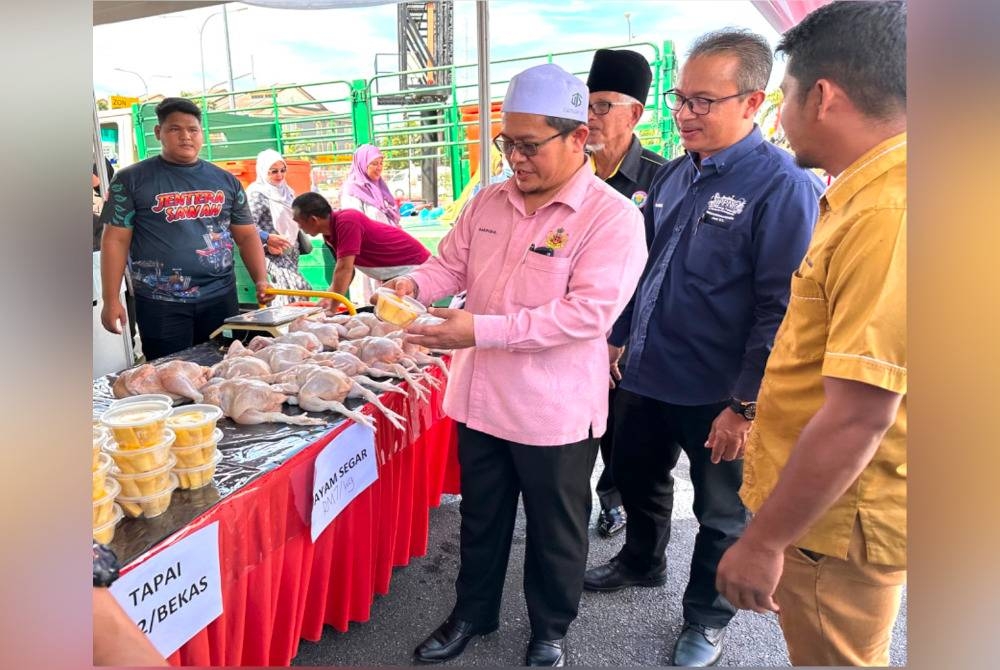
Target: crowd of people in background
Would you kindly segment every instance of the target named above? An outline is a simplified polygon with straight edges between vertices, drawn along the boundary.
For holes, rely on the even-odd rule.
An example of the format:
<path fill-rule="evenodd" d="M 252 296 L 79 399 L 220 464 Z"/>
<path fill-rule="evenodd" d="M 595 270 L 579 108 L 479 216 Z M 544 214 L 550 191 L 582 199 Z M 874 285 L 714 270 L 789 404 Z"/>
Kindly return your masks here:
<path fill-rule="evenodd" d="M 906 4 L 836 1 L 812 12 L 782 36 L 776 52 L 786 59 L 781 117 L 792 154 L 767 143 L 756 123 L 775 55 L 763 36 L 729 27 L 695 40 L 666 99 L 685 152 L 671 161 L 644 148 L 635 133 L 653 77 L 644 56 L 626 49 L 596 51 L 586 83 L 553 63 L 527 68 L 508 83 L 496 145 L 510 167 L 510 178 L 478 190 L 433 255 L 400 227 L 399 201 L 382 178 L 385 157 L 373 145 L 358 146 L 336 210 L 320 193 L 293 193 L 285 181 L 286 160 L 270 149 L 258 155 L 256 181 L 245 192 L 233 176 L 198 158 L 202 140 L 199 109 L 189 101 L 168 97 L 157 108 L 162 154 L 118 171 L 110 187 L 116 203 L 103 211 L 102 274 L 104 285 L 118 287 L 129 258 L 146 358 L 166 355 L 198 342 L 236 309 L 231 246 L 236 243 L 264 301 L 266 286 L 308 287 L 296 266 L 301 235 L 321 235 L 338 260 L 330 290 L 347 293 L 356 273 L 389 287 L 429 305 L 447 296 L 464 295 L 462 308 L 431 309 L 441 323 L 412 326 L 406 341 L 454 353 L 443 408 L 457 423 L 461 487 L 460 564 L 452 613 L 413 651 L 416 662 L 453 660 L 473 639 L 500 628 L 500 606 L 519 500 L 527 520 L 523 590 L 531 629 L 524 664 L 562 666 L 569 660 L 567 636 L 584 590 L 600 593 L 664 584 L 674 502 L 674 469 L 683 452 L 689 461 L 698 529 L 683 601 L 683 625 L 667 663 L 680 666 L 713 666 L 732 639 L 728 625 L 739 609 L 776 612 L 794 665 L 885 665 L 906 576 Z M 605 467 L 597 486 L 599 537 L 625 536 L 613 560 L 588 567 L 592 474 L 599 451 Z M 117 296 L 105 292 L 104 327 L 120 328 L 125 316 Z"/>

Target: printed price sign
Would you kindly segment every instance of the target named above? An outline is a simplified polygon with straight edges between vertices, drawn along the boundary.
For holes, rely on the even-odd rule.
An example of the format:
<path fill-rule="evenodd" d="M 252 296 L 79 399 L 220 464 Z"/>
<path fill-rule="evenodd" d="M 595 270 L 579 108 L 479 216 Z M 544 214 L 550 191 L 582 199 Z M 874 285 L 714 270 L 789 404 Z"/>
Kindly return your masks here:
<path fill-rule="evenodd" d="M 375 449 L 374 433 L 370 428 L 354 423 L 335 438 L 316 458 L 312 495 L 311 536 L 313 542 L 348 504 L 378 478 Z"/>
<path fill-rule="evenodd" d="M 122 576 L 110 587 L 110 591 L 137 625 L 149 638 L 158 651 L 165 656 L 170 655 L 223 613 L 218 536 L 219 523 L 215 522 L 168 547 Z"/>

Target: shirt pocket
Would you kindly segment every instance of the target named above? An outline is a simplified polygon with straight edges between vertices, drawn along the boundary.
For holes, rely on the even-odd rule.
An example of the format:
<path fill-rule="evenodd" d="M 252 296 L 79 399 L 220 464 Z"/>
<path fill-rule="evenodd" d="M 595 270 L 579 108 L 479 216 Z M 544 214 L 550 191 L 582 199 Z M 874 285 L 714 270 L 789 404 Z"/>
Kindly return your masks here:
<path fill-rule="evenodd" d="M 812 279 L 803 276 L 797 271 L 791 279 L 789 302 L 785 318 L 775 338 L 775 348 L 782 348 L 788 351 L 798 360 L 812 361 L 821 360 L 825 353 L 828 330 L 828 301 L 821 285 Z"/>
<path fill-rule="evenodd" d="M 540 306 L 561 298 L 566 294 L 572 259 L 547 256 L 529 251 L 519 269 L 513 276 L 512 301 L 518 305 L 531 308 Z"/>
<path fill-rule="evenodd" d="M 691 237 L 686 256 L 684 266 L 689 273 L 706 282 L 717 285 L 723 283 L 740 274 L 746 261 L 741 253 L 742 245 L 742 236 L 739 231 L 699 222 Z"/>

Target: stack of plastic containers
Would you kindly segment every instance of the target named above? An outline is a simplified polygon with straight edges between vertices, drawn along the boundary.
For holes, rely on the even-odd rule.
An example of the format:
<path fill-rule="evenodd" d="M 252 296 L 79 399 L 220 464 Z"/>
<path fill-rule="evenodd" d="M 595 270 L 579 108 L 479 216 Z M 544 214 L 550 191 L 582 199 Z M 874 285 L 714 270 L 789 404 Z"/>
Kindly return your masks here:
<path fill-rule="evenodd" d="M 116 527 L 122 518 L 123 512 L 119 505 L 115 504 L 115 498 L 121 489 L 116 480 L 107 477 L 113 465 L 112 459 L 101 450 L 109 436 L 103 426 L 95 425 L 93 429 L 93 453 L 92 466 L 93 486 L 92 490 L 93 510 L 93 538 L 101 543 L 108 544 L 113 538 Z"/>
<path fill-rule="evenodd" d="M 221 430 L 215 427 L 222 414 L 221 409 L 213 405 L 196 404 L 175 408 L 166 421 L 168 427 L 176 436 L 172 449 L 176 464 L 173 470 L 177 478 L 181 489 L 198 489 L 211 483 L 216 467 L 222 456 L 216 447 L 223 435 Z"/>
<path fill-rule="evenodd" d="M 120 489 L 117 500 L 124 513 L 131 517 L 155 517 L 168 510 L 173 492 L 177 487 L 177 478 L 171 471 L 177 462 L 170 450 L 175 441 L 175 433 L 166 427 L 166 421 L 174 408 L 169 400 L 136 396 L 123 403 L 114 403 L 101 417 L 101 424 L 110 432 L 103 449 L 115 462 L 109 471 Z"/>

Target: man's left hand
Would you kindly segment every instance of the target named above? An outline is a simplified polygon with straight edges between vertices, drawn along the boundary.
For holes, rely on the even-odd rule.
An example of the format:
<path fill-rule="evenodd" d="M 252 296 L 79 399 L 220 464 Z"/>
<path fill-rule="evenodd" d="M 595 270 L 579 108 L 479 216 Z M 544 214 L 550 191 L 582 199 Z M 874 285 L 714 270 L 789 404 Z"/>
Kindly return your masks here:
<path fill-rule="evenodd" d="M 770 611 L 779 612 L 779 607 L 773 597 L 783 571 L 784 554 L 782 550 L 768 547 L 748 540 L 744 536 L 728 549 L 720 561 L 717 569 L 716 588 L 733 606 L 739 609 L 748 609 L 758 613 Z"/>
<path fill-rule="evenodd" d="M 276 296 L 272 294 L 268 294 L 264 293 L 265 289 L 269 288 L 269 283 L 266 281 L 259 281 L 255 283 L 257 301 L 261 304 L 267 304 L 273 301 Z"/>
<path fill-rule="evenodd" d="M 717 464 L 721 460 L 732 461 L 743 457 L 748 435 L 752 423 L 727 407 L 720 412 L 712 424 L 710 433 L 704 447 L 713 450 L 710 459 L 713 464 Z"/>
<path fill-rule="evenodd" d="M 444 323 L 433 325 L 418 324 L 407 327 L 405 341 L 433 349 L 457 349 L 475 346 L 475 339 L 473 315 L 465 310 L 460 309 L 430 308 L 429 313 L 433 316 L 445 319 Z"/>

